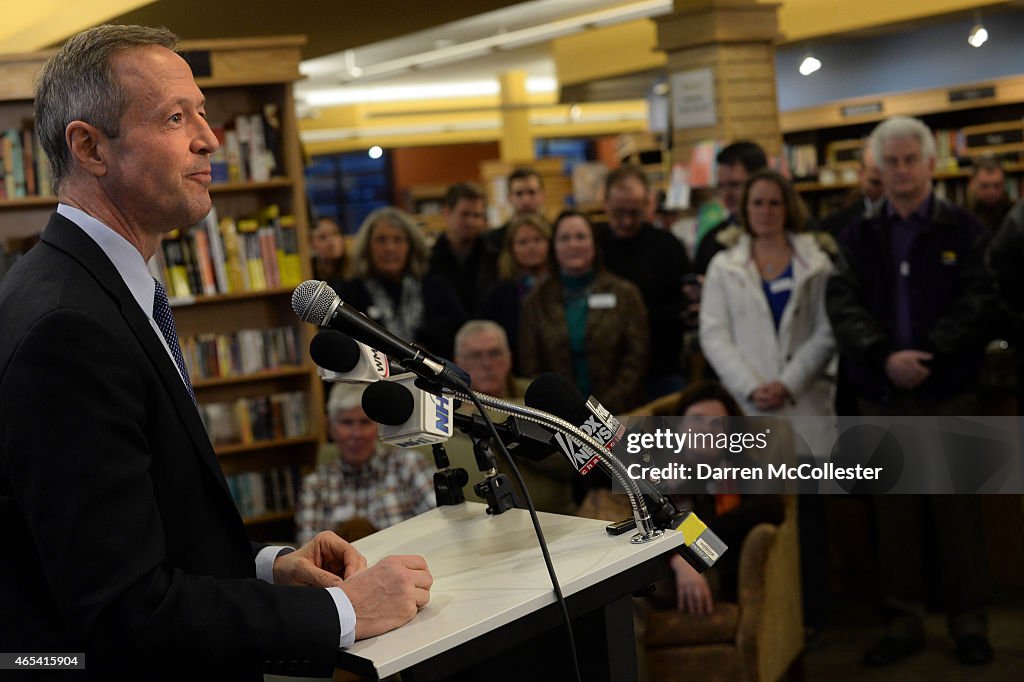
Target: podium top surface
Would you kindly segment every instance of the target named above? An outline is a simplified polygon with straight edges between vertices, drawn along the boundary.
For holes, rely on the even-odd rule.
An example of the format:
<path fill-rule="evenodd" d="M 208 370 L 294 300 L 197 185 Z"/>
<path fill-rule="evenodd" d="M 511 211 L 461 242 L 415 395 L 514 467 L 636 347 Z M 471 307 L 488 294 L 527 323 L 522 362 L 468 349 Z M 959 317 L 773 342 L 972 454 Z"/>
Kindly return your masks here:
<path fill-rule="evenodd" d="M 487 515 L 483 503 L 466 502 L 459 505 L 438 508 L 354 542 L 371 565 L 388 555 L 417 554 L 425 557 L 434 580 L 430 602 L 408 624 L 389 633 L 355 643 L 342 654 L 367 660 L 381 678 L 401 671 L 552 604 L 556 600 L 527 510 L 513 509 L 494 517 Z M 566 598 L 683 544 L 681 532 L 667 531 L 660 537 L 645 544 L 631 544 L 632 532 L 612 537 L 603 530 L 608 522 L 546 513 L 538 514 L 562 591 Z"/>

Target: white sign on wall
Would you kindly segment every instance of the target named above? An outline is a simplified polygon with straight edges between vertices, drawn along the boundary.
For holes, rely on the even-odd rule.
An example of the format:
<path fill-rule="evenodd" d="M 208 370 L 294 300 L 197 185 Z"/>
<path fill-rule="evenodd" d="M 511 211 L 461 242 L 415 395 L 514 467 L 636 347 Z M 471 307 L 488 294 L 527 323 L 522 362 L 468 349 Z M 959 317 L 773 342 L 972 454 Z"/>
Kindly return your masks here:
<path fill-rule="evenodd" d="M 714 74 L 710 67 L 672 74 L 670 78 L 670 86 L 672 105 L 672 123 L 674 128 L 693 128 L 713 126 L 717 123 L 714 86 Z"/>

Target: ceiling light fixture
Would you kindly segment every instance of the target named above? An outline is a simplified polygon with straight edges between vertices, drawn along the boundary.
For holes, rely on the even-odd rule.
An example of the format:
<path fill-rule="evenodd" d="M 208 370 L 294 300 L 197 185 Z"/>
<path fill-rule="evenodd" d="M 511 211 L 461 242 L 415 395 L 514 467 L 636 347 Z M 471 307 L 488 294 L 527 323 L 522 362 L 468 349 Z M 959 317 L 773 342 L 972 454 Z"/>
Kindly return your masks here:
<path fill-rule="evenodd" d="M 305 103 L 311 107 L 320 107 L 353 104 L 367 104 L 400 101 L 496 96 L 500 94 L 500 85 L 497 80 L 423 83 L 407 85 L 357 87 L 349 85 L 328 89 L 311 90 L 302 96 Z M 526 79 L 526 89 L 528 93 L 549 93 L 557 91 L 558 87 L 556 79 L 548 77 L 532 77 Z"/>
<path fill-rule="evenodd" d="M 363 70 L 355 64 L 355 56 L 353 51 L 350 49 L 344 51 L 344 70 L 346 75 L 353 79 L 358 78 L 362 75 Z"/>
<path fill-rule="evenodd" d="M 821 61 L 810 54 L 808 54 L 801 63 L 798 68 L 800 75 L 807 76 L 819 70 L 822 65 Z"/>
<path fill-rule="evenodd" d="M 555 38 L 577 32 L 590 25 L 608 25 L 644 16 L 655 16 L 670 11 L 672 6 L 670 0 L 642 0 L 624 6 L 612 7 L 572 17 L 512 31 L 503 31 L 491 36 L 462 43 L 449 44 L 443 41 L 432 50 L 408 56 L 367 65 L 361 72 L 364 77 L 378 76 L 410 68 L 418 68 L 472 58 L 493 49 L 512 49 L 551 40 Z"/>
<path fill-rule="evenodd" d="M 975 12 L 975 22 L 969 34 L 967 41 L 973 47 L 977 48 L 982 46 L 988 39 L 988 32 L 981 21 L 980 13 Z"/>

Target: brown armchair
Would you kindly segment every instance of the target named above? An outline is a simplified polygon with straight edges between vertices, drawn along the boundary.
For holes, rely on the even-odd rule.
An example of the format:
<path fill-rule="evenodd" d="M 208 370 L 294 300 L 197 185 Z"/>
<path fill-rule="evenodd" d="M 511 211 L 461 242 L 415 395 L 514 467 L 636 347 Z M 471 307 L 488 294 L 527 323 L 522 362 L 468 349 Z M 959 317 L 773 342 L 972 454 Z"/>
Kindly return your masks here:
<path fill-rule="evenodd" d="M 741 549 L 738 592 L 738 603 L 716 602 L 714 615 L 703 617 L 669 610 L 646 609 L 639 628 L 649 679 L 664 682 L 677 680 L 773 682 L 783 677 L 802 654 L 804 633 L 802 618 L 795 497 L 788 494 L 785 498 L 786 515 L 782 525 L 759 524 L 749 533 Z"/>
<path fill-rule="evenodd" d="M 640 645 L 639 657 L 645 664 L 648 680 L 667 682 L 678 680 L 775 682 L 790 672 L 794 678 L 802 677 L 801 659 L 804 645 L 796 496 L 784 495 L 784 517 L 781 525 L 761 524 L 752 529 L 739 549 L 738 603 L 716 602 L 713 615 L 703 617 L 668 609 L 654 609 L 646 602 L 638 609 L 637 634 Z M 631 416 L 671 416 L 678 398 L 672 394 L 632 411 Z M 623 515 L 606 508 L 603 512 L 612 519 Z M 775 456 L 788 459 L 789 453 L 776 452 Z"/>

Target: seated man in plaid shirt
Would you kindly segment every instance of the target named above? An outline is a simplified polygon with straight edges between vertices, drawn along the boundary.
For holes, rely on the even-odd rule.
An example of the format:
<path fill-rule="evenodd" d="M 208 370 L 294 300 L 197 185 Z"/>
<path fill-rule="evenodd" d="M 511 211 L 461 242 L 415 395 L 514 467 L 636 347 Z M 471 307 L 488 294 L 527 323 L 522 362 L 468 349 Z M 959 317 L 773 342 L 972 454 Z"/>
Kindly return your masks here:
<path fill-rule="evenodd" d="M 374 531 L 393 525 L 433 508 L 435 504 L 432 476 L 433 470 L 422 455 L 414 450 L 399 449 L 377 442 L 377 424 L 368 418 L 362 409 L 361 402 L 364 385 L 336 383 L 331 390 L 328 405 L 329 429 L 339 457 L 318 466 L 315 471 L 303 479 L 296 516 L 299 542 L 304 542 L 323 530 L 334 530 L 344 538 L 353 541 Z"/>

